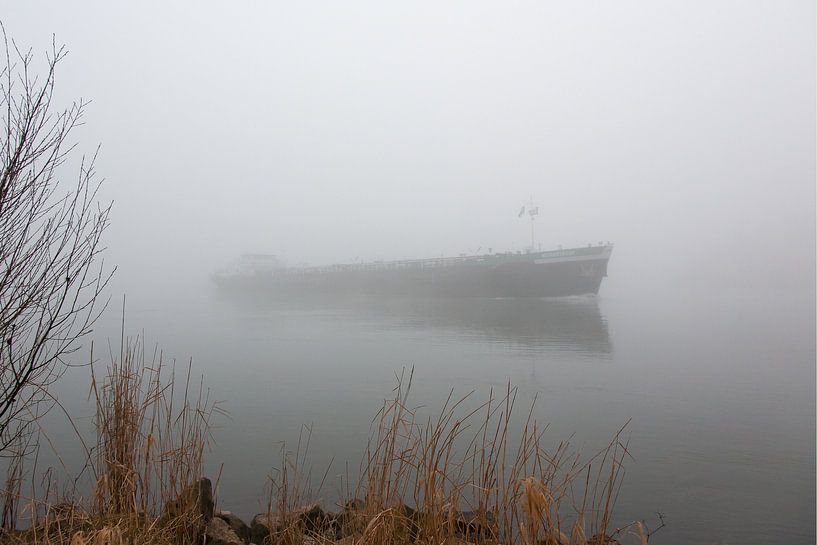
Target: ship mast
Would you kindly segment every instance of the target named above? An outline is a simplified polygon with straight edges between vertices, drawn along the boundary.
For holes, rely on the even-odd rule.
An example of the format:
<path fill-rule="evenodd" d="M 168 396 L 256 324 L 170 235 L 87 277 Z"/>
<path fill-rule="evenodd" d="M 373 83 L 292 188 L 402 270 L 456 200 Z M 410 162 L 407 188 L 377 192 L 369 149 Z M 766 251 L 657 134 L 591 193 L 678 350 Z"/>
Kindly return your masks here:
<path fill-rule="evenodd" d="M 534 224 L 535 218 L 539 213 L 538 206 L 534 204 L 533 199 L 531 194 L 530 201 L 528 204 L 523 204 L 518 214 L 519 219 L 527 212 L 529 216 L 531 224 L 531 245 L 530 247 L 531 251 L 535 251 L 535 228 Z"/>
<path fill-rule="evenodd" d="M 537 215 L 538 217 L 538 206 L 535 206 L 531 195 L 528 209 L 528 213 L 530 217 L 531 229 L 531 252 L 535 251 L 535 235 L 534 222 Z"/>

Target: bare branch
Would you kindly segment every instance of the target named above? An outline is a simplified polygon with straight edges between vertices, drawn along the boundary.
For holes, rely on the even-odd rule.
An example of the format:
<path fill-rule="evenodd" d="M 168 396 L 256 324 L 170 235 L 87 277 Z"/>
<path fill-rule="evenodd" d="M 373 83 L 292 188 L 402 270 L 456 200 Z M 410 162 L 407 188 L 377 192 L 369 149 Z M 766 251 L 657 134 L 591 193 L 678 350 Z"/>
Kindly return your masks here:
<path fill-rule="evenodd" d="M 81 158 L 78 175 L 72 184 L 63 179 L 66 162 L 73 157 L 76 144 L 69 141 L 74 129 L 82 124 L 87 101 L 79 100 L 63 110 L 54 106 L 55 70 L 68 52 L 54 41 L 40 70 L 30 49 L 21 49 L 8 35 L 0 22 L 5 65 L 0 71 L 0 231 L 0 455 L 26 433 L 34 415 L 43 415 L 53 402 L 47 389 L 65 372 L 67 356 L 79 348 L 81 338 L 88 334 L 104 307 L 101 294 L 113 271 L 105 273 L 99 258 L 103 249 L 101 237 L 108 224 L 111 205 L 100 205 L 97 196 L 100 185 L 94 169 L 97 154 Z"/>

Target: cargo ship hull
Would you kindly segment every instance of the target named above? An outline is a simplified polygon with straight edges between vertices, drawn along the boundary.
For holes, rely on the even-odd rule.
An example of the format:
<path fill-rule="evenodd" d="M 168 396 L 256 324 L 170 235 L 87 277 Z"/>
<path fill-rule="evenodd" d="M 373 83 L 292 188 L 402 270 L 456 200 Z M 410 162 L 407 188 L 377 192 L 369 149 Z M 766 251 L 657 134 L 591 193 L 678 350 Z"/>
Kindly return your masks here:
<path fill-rule="evenodd" d="M 462 297 L 558 297 L 598 293 L 602 280 L 607 274 L 607 266 L 612 250 L 611 245 L 540 252 L 494 254 L 446 258 L 335 265 L 323 267 L 282 268 L 238 274 L 225 273 L 214 275 L 214 282 L 223 289 L 261 291 L 274 294 L 325 294 L 424 295 Z"/>

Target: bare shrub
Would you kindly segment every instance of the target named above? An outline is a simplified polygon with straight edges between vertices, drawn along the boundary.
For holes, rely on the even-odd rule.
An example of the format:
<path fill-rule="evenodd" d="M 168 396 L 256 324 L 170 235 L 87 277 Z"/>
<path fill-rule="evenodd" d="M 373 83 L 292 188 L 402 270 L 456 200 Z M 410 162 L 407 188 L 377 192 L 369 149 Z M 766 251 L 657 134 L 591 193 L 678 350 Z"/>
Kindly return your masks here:
<path fill-rule="evenodd" d="M 66 162 L 75 155 L 71 136 L 82 121 L 88 101 L 79 100 L 64 110 L 54 104 L 56 71 L 66 54 L 65 48 L 53 45 L 39 69 L 31 50 L 21 50 L 1 25 L 5 65 L 0 72 L 0 221 L 0 453 L 4 452 L 50 405 L 47 389 L 64 373 L 67 355 L 79 348 L 78 341 L 89 332 L 100 311 L 97 301 L 111 274 L 104 274 L 100 258 L 102 250 L 101 237 L 108 224 L 110 205 L 100 206 L 96 196 L 100 185 L 93 168 L 96 156 L 80 158 L 78 173 L 72 182 L 65 178 Z"/>

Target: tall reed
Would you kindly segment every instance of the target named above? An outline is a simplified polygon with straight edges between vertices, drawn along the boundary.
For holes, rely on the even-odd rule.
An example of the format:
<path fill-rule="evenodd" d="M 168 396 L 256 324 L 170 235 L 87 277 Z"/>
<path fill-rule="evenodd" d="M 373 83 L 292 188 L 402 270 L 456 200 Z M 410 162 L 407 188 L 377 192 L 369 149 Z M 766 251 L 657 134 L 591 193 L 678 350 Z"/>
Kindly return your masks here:
<path fill-rule="evenodd" d="M 362 468 L 362 478 L 355 494 L 363 498 L 364 532 L 357 537 L 356 545 L 416 542 L 434 544 L 462 540 L 473 543 L 568 544 L 605 543 L 609 536 L 621 535 L 632 527 L 614 528 L 612 514 L 623 475 L 622 463 L 628 455 L 620 430 L 604 449 L 584 461 L 564 441 L 548 451 L 543 444 L 543 429 L 534 418 L 534 402 L 523 417 L 520 431 L 514 428 L 514 411 L 519 391 L 509 385 L 500 394 L 490 393 L 487 400 L 475 408 L 467 408 L 474 393 L 456 399 L 451 393 L 437 415 L 420 420 L 408 403 L 413 375 L 400 375 L 392 398 L 386 401 L 378 414 Z"/>
<path fill-rule="evenodd" d="M 515 416 L 519 390 L 509 385 L 498 393 L 491 391 L 484 402 L 475 404 L 473 393 L 457 398 L 451 392 L 437 413 L 424 417 L 409 404 L 413 369 L 398 376 L 397 385 L 373 420 L 372 432 L 361 463 L 359 481 L 341 500 L 342 512 L 334 516 L 310 505 L 312 479 L 305 462 L 312 430 L 304 427 L 294 458 L 284 451 L 280 468 L 271 478 L 265 531 L 253 528 L 255 542 L 279 545 L 410 545 L 605 545 L 627 538 L 644 545 L 651 534 L 639 523 L 617 526 L 613 514 L 624 474 L 623 463 L 629 454 L 620 429 L 605 448 L 584 460 L 565 441 L 546 449 L 543 428 L 535 419 L 534 401 L 520 419 Z M 202 477 L 203 459 L 211 437 L 211 419 L 221 411 L 201 382 L 193 383 L 190 365 L 178 376 L 173 365 L 167 366 L 157 351 L 148 363 L 141 338 L 128 342 L 102 375 L 93 374 L 91 391 L 96 410 L 96 443 L 88 464 L 95 480 L 89 507 L 47 505 L 44 522 L 22 534 L 8 534 L 23 543 L 57 544 L 196 543 L 201 539 L 202 523 L 195 483 Z M 20 476 L 18 468 L 11 473 L 12 481 Z"/>
<path fill-rule="evenodd" d="M 143 338 L 123 340 L 119 358 L 111 357 L 111 361 L 101 374 L 92 367 L 90 397 L 94 405 L 95 445 L 89 449 L 85 469 L 92 477 L 89 500 L 85 502 L 77 490 L 67 499 L 57 500 L 46 490 L 40 498 L 22 497 L 19 485 L 23 456 L 10 465 L 6 489 L 12 493 L 4 497 L 4 516 L 12 516 L 24 501 L 29 516 L 28 529 L 18 532 L 8 531 L 4 537 L 6 542 L 83 545 L 92 543 L 101 545 L 138 544 L 191 544 L 200 542 L 203 528 L 198 496 L 205 452 L 211 440 L 211 418 L 221 410 L 201 381 L 194 383 L 190 364 L 178 375 L 175 363 L 166 364 L 161 353 L 155 350 L 150 361 L 146 357 Z"/>
<path fill-rule="evenodd" d="M 305 457 L 299 447 L 294 459 L 285 456 L 272 489 L 267 516 L 269 532 L 262 536 L 265 542 L 278 545 L 297 545 L 341 540 L 346 545 L 451 545 L 468 543 L 478 545 L 605 545 L 627 537 L 643 544 L 649 535 L 639 523 L 614 527 L 613 512 L 624 474 L 623 463 L 629 454 L 620 429 L 605 448 L 584 460 L 564 441 L 547 450 L 543 437 L 545 429 L 534 418 L 535 399 L 519 421 L 514 414 L 519 390 L 509 385 L 474 408 L 474 393 L 457 398 L 451 392 L 438 412 L 423 419 L 409 404 L 413 370 L 399 374 L 392 398 L 386 400 L 373 421 L 372 432 L 361 464 L 359 484 L 341 498 L 339 518 L 325 517 L 323 527 L 306 527 L 302 524 L 310 498 L 305 486 L 310 477 L 304 478 Z"/>
<path fill-rule="evenodd" d="M 154 351 L 151 360 L 147 361 L 143 339 L 139 337 L 125 343 L 120 360 L 109 364 L 101 383 L 96 375 L 92 376 L 92 395 L 96 408 L 97 442 L 93 467 L 96 480 L 93 498 L 93 513 L 100 515 L 115 515 L 130 514 L 136 523 L 144 522 L 148 527 L 155 527 L 158 518 L 165 530 L 170 526 L 179 541 L 192 543 L 200 532 L 201 520 L 197 510 L 196 484 L 202 477 L 205 450 L 212 440 L 210 421 L 214 414 L 220 411 L 219 405 L 213 401 L 201 380 L 196 384 L 192 380 L 192 361 L 178 376 L 175 364 L 166 365 L 161 352 Z"/>

